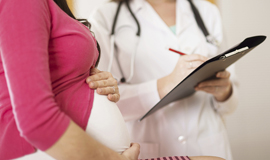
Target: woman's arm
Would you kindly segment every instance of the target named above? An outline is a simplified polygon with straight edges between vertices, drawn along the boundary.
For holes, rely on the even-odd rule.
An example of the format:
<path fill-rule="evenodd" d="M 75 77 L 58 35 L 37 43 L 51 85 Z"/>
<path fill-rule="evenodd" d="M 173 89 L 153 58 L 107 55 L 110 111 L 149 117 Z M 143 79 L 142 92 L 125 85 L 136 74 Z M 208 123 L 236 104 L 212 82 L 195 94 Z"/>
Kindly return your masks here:
<path fill-rule="evenodd" d="M 162 98 L 168 93 L 180 82 L 189 74 L 194 70 L 200 65 L 207 60 L 207 57 L 205 57 L 201 55 L 195 54 L 190 54 L 192 55 L 188 55 L 180 56 L 178 61 L 174 69 L 171 74 L 168 75 L 157 80 L 157 85 L 158 91 L 160 98 Z"/>
<path fill-rule="evenodd" d="M 73 122 L 71 120 L 71 122 L 65 133 L 62 136 L 54 145 L 47 150 L 46 149 L 46 153 L 58 160 L 84 160 L 88 159 L 101 160 L 137 160 L 138 158 L 140 148 L 138 144 L 134 144 L 121 155 L 113 151 L 95 140 L 87 134 L 77 125 Z"/>
<path fill-rule="evenodd" d="M 11 99 L 15 121 L 21 136 L 29 143 L 39 149 L 46 152 L 56 159 L 74 160 L 75 159 L 104 159 L 127 160 L 132 160 L 137 159 L 139 150 L 138 145 L 134 145 L 121 155 L 107 148 L 89 136 L 64 113 L 60 109 L 55 101 L 51 86 L 49 61 L 48 52 L 48 46 L 51 24 L 51 18 L 48 0 L 35 1 L 31 0 L 2 0 L 0 3 L 0 45 L 1 65 L 3 65 L 6 80 L 8 85 L 8 89 Z"/>

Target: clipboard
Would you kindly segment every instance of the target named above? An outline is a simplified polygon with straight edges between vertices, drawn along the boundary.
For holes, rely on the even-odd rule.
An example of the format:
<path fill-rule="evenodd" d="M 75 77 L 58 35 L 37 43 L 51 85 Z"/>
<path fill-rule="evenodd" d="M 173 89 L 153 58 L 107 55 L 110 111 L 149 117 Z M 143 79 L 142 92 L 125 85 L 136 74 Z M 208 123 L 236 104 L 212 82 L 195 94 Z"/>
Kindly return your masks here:
<path fill-rule="evenodd" d="M 256 36 L 252 37 L 247 38 L 239 44 L 220 54 L 208 60 L 202 64 L 198 67 L 184 79 L 165 96 L 153 107 L 144 115 L 138 120 L 141 121 L 148 116 L 152 114 L 166 105 L 174 101 L 182 99 L 192 95 L 195 92 L 194 87 L 200 82 L 210 79 L 214 78 L 216 73 L 220 71 L 224 70 L 232 64 L 234 63 L 241 58 L 260 44 L 266 39 L 266 36 Z"/>

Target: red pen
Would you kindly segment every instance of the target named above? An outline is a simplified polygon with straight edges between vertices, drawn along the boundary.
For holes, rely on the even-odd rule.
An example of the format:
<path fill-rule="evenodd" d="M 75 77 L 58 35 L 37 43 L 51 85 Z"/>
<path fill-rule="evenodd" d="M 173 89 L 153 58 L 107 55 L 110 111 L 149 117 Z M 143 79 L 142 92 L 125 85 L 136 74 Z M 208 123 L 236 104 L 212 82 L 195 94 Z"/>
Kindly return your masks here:
<path fill-rule="evenodd" d="M 181 55 L 186 55 L 186 54 L 179 51 L 175 50 L 171 48 L 168 49 L 171 51 L 177 53 Z"/>

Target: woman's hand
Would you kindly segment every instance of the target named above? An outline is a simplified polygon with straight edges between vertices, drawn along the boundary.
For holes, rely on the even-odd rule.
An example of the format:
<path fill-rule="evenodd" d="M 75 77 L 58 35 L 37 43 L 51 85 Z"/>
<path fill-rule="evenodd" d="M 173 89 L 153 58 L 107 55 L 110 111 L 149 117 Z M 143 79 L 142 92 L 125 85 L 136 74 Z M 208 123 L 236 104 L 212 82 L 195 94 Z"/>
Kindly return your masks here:
<path fill-rule="evenodd" d="M 140 152 L 140 145 L 136 143 L 131 143 L 130 148 L 129 148 L 122 153 L 122 157 L 123 156 L 125 160 L 138 160 L 139 158 L 138 159 Z"/>
<path fill-rule="evenodd" d="M 110 72 L 102 71 L 101 71 L 96 68 L 92 68 L 90 72 L 91 76 L 89 76 L 86 80 L 86 81 L 91 89 L 96 89 L 98 94 L 103 95 L 107 95 L 108 99 L 113 102 L 115 102 L 119 101 L 120 97 L 119 91 L 116 79 L 114 79 L 114 78 Z"/>
<path fill-rule="evenodd" d="M 230 72 L 226 71 L 221 71 L 223 72 L 218 72 L 216 75 L 216 79 L 213 79 L 202 82 L 198 84 L 195 88 L 196 91 L 203 91 L 212 94 L 215 98 L 216 100 L 221 102 L 225 101 L 231 96 L 232 92 L 232 87 L 230 79 Z"/>
<path fill-rule="evenodd" d="M 170 91 L 189 74 L 200 65 L 206 61 L 207 59 L 208 58 L 201 55 L 196 54 L 192 54 L 190 55 L 186 55 L 179 57 L 179 59 L 172 73 L 162 78 L 157 81 L 158 90 L 159 92 L 160 98 L 162 98 Z"/>

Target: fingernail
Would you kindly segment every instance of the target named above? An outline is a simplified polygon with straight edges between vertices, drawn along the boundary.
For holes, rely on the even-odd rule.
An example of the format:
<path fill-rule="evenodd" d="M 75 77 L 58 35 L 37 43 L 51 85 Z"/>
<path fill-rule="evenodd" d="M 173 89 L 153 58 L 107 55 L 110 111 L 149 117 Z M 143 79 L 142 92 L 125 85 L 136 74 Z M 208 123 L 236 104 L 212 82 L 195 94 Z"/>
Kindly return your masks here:
<path fill-rule="evenodd" d="M 97 89 L 98 93 L 102 93 L 102 89 L 98 89 L 100 88 Z"/>
<path fill-rule="evenodd" d="M 92 82 L 89 83 L 89 84 L 91 88 L 94 88 L 95 86 L 96 85 Z"/>
<path fill-rule="evenodd" d="M 87 78 L 86 81 L 88 84 L 91 80 L 91 78 Z"/>

